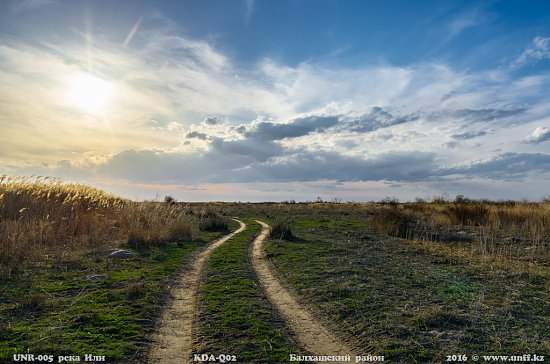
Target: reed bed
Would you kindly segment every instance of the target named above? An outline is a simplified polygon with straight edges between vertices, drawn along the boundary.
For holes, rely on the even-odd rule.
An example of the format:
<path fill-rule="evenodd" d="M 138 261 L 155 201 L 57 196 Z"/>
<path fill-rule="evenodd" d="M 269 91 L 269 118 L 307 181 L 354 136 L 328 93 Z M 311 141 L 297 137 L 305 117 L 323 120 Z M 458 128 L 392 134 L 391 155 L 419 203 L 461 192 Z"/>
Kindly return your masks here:
<path fill-rule="evenodd" d="M 195 220 L 187 207 L 181 204 L 156 202 L 136 202 L 115 196 L 96 188 L 76 183 L 66 183 L 50 177 L 14 177 L 0 176 L 0 276 L 10 275 L 30 264 L 40 264 L 48 255 L 62 253 L 67 254 L 81 247 L 119 246 L 124 245 L 136 248 L 146 248 L 150 246 L 162 246 L 170 242 L 182 242 L 192 239 Z"/>

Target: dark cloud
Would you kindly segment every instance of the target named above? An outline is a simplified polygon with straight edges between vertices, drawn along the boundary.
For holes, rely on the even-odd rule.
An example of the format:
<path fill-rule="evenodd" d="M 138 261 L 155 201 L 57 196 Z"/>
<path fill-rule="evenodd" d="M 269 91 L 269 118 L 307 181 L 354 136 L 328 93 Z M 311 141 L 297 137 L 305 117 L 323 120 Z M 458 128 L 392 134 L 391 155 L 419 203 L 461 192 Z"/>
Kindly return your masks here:
<path fill-rule="evenodd" d="M 373 107 L 369 113 L 355 119 L 347 120 L 344 127 L 346 130 L 358 132 L 370 132 L 382 128 L 418 120 L 420 116 L 419 114 L 411 114 L 400 116 L 395 116 L 381 107 Z"/>
<path fill-rule="evenodd" d="M 254 129 L 244 134 L 249 138 L 253 138 L 263 140 L 279 140 L 287 138 L 294 138 L 310 134 L 314 132 L 320 132 L 337 124 L 339 120 L 339 116 L 310 116 L 294 119 L 288 123 L 284 123 L 261 122 L 255 125 Z"/>
<path fill-rule="evenodd" d="M 395 180 L 414 181 L 429 177 L 436 168 L 431 153 L 410 153 L 400 152 L 383 154 L 367 160 L 357 157 L 345 156 L 335 152 L 318 152 L 314 153 L 304 150 L 284 150 L 278 144 L 247 140 L 226 142 L 218 139 L 213 142 L 210 151 L 200 154 L 182 154 L 148 150 L 130 150 L 117 154 L 99 168 L 99 173 L 118 178 L 144 182 L 214 183 L 219 182 L 277 182 L 326 180 L 345 181 Z"/>
<path fill-rule="evenodd" d="M 368 160 L 357 157 L 345 156 L 335 152 L 319 152 L 315 153 L 300 151 L 272 163 L 267 163 L 257 166 L 256 173 L 269 178 L 266 180 L 289 181 L 312 181 L 325 179 L 339 181 L 368 181 L 391 180 L 402 180 L 413 181 L 428 177 L 436 167 L 433 161 L 433 155 L 429 153 L 412 153 L 399 152 L 383 154 Z"/>
<path fill-rule="evenodd" d="M 223 124 L 224 122 L 224 120 L 216 116 L 211 116 L 205 118 L 202 123 L 206 125 L 214 125 Z"/>
<path fill-rule="evenodd" d="M 492 159 L 471 164 L 466 166 L 462 166 L 439 171 L 441 175 L 449 175 L 458 174 L 473 177 L 482 177 L 500 180 L 514 180 L 523 178 L 530 172 L 536 171 L 546 173 L 550 170 L 550 154 L 534 153 L 504 153 Z"/>
<path fill-rule="evenodd" d="M 471 139 L 482 136 L 487 134 L 487 132 L 485 131 L 479 130 L 481 131 L 470 131 L 451 135 L 452 138 L 457 139 L 466 140 Z"/>
<path fill-rule="evenodd" d="M 262 162 L 267 160 L 272 157 L 283 154 L 284 151 L 282 146 L 271 141 L 266 141 L 255 139 L 245 139 L 241 140 L 225 141 L 216 137 L 212 143 L 212 149 L 209 155 L 217 155 L 215 154 L 234 156 L 239 157 L 240 160 L 246 162 Z"/>
<path fill-rule="evenodd" d="M 247 129 L 246 128 L 246 127 L 242 125 L 238 127 L 230 127 L 230 129 L 235 131 L 240 134 L 245 134 Z"/>
<path fill-rule="evenodd" d="M 196 131 L 191 131 L 193 132 L 189 132 L 186 136 L 187 139 L 191 139 L 196 138 L 196 139 L 205 140 L 208 138 L 207 134 L 198 132 Z"/>

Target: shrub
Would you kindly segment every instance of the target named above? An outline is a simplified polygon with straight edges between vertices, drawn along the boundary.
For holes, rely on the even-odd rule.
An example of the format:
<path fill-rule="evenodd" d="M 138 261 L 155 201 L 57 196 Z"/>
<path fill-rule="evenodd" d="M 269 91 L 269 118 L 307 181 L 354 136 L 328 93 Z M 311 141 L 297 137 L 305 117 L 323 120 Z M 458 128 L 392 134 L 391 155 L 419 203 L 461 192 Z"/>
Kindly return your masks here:
<path fill-rule="evenodd" d="M 274 238 L 275 239 L 286 240 L 290 240 L 294 238 L 294 236 L 291 230 L 289 221 L 285 219 L 285 220 L 278 221 L 274 223 L 270 230 L 270 237 Z"/>
<path fill-rule="evenodd" d="M 150 243 L 141 232 L 131 231 L 129 234 L 127 242 L 127 246 L 134 249 L 146 249 L 150 247 L 151 245 Z"/>
<path fill-rule="evenodd" d="M 164 203 L 171 205 L 173 205 L 177 203 L 177 200 L 173 197 L 169 195 L 166 195 L 164 198 Z"/>
<path fill-rule="evenodd" d="M 471 200 L 462 195 L 458 195 L 454 202 L 449 203 L 445 212 L 454 224 L 465 225 L 482 225 L 486 224 L 489 212 L 489 209 L 482 203 Z"/>
<path fill-rule="evenodd" d="M 225 218 L 224 218 L 220 216 L 211 216 L 213 217 L 209 217 L 201 218 L 199 222 L 199 229 L 202 231 L 221 231 L 228 230 L 228 224 Z"/>
<path fill-rule="evenodd" d="M 414 220 L 411 214 L 409 214 L 394 208 L 380 208 L 375 210 L 370 219 L 371 226 L 372 226 L 376 233 L 404 238 L 408 237 L 409 230 Z"/>
<path fill-rule="evenodd" d="M 399 204 L 399 199 L 398 199 L 395 197 L 386 196 L 386 197 L 379 202 L 382 204 L 387 205 L 393 208 L 397 208 L 397 207 Z"/>
<path fill-rule="evenodd" d="M 167 240 L 174 242 L 183 242 L 191 240 L 193 239 L 192 232 L 190 226 L 181 221 L 174 221 L 169 227 L 168 231 Z"/>

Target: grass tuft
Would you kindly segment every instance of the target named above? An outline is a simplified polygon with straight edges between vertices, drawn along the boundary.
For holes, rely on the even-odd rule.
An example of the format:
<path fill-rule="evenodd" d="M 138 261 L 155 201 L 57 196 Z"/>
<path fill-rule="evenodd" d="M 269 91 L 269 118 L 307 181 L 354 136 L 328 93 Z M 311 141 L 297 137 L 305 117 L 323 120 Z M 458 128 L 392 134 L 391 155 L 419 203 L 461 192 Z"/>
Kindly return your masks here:
<path fill-rule="evenodd" d="M 290 225 L 290 221 L 288 219 L 284 219 L 278 221 L 274 223 L 270 229 L 270 237 L 275 239 L 284 240 L 290 240 L 294 239 L 294 236 L 291 229 Z"/>

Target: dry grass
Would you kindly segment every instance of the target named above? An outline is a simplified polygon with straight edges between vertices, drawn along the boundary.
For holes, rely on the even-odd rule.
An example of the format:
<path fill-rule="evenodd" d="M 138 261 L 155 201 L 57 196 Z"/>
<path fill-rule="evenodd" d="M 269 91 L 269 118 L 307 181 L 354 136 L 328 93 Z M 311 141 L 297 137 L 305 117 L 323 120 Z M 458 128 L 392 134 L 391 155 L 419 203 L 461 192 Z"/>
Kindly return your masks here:
<path fill-rule="evenodd" d="M 398 207 L 403 216 L 407 216 L 413 220 L 408 223 L 406 234 L 391 235 L 426 241 L 459 242 L 468 243 L 472 253 L 488 256 L 518 260 L 536 261 L 550 264 L 550 203 L 546 201 L 537 203 L 531 202 L 517 202 L 513 201 L 495 202 L 484 200 L 480 201 L 468 199 L 463 196 L 458 196 L 454 201 L 438 201 L 430 203 L 418 204 L 404 204 Z M 374 219 L 375 230 L 377 224 Z"/>
<path fill-rule="evenodd" d="M 88 245 L 97 246 L 108 244 L 117 246 L 124 243 L 136 248 L 146 248 L 150 246 L 161 246 L 169 242 L 188 241 L 192 236 L 191 219 L 188 209 L 181 204 L 153 202 L 135 202 L 114 196 L 98 189 L 80 184 L 66 183 L 47 177 L 10 177 L 2 176 L 0 180 L 0 276 L 9 275 L 23 268 L 31 262 L 38 263 L 48 254 L 61 251 L 70 252 L 76 246 Z"/>
<path fill-rule="evenodd" d="M 294 239 L 294 236 L 291 229 L 290 225 L 290 221 L 287 219 L 282 219 L 275 222 L 270 229 L 270 237 L 275 239 L 284 240 L 289 240 Z"/>

